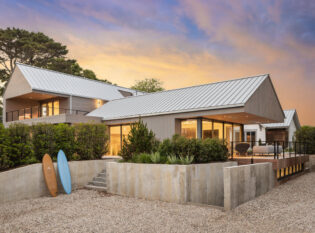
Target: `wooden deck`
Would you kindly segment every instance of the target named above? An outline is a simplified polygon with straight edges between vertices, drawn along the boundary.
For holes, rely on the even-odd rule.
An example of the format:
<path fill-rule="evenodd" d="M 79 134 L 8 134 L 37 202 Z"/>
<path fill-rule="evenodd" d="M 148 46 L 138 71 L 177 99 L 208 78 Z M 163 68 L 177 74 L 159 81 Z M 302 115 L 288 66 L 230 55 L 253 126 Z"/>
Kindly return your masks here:
<path fill-rule="evenodd" d="M 309 155 L 292 155 L 286 154 L 283 156 L 284 155 L 279 156 L 279 159 L 274 159 L 274 156 L 268 156 L 270 155 L 262 156 L 243 156 L 235 155 L 229 160 L 237 161 L 239 166 L 240 165 L 245 165 L 255 163 L 260 163 L 271 162 L 272 164 L 273 170 L 275 170 L 276 174 L 276 178 L 279 180 L 296 174 L 304 171 L 304 164 L 309 161 Z"/>

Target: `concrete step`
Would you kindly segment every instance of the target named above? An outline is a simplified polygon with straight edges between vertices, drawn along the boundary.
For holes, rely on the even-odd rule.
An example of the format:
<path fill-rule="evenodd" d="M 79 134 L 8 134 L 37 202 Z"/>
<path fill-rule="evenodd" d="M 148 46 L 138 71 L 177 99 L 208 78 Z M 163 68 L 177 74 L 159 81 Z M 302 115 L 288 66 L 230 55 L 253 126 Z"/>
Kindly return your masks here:
<path fill-rule="evenodd" d="M 93 181 L 102 182 L 106 183 L 106 181 L 105 177 L 95 177 L 94 176 Z"/>
<path fill-rule="evenodd" d="M 102 177 L 106 178 L 106 173 L 102 173 L 104 172 L 100 173 L 96 176 L 98 177 Z"/>
<path fill-rule="evenodd" d="M 106 183 L 104 182 L 94 181 L 92 181 L 88 183 L 88 185 L 92 185 L 97 186 L 106 187 Z"/>
<path fill-rule="evenodd" d="M 105 187 L 91 185 L 87 184 L 89 185 L 85 185 L 86 190 L 87 189 L 94 190 L 98 191 L 107 192 L 107 188 Z"/>

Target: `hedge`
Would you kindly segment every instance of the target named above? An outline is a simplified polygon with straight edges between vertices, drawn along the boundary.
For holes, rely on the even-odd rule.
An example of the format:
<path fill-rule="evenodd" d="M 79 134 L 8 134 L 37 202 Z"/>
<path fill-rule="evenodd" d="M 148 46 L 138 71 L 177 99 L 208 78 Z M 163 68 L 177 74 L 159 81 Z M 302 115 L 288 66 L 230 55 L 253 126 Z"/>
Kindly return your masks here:
<path fill-rule="evenodd" d="M 4 128 L 2 124 L 0 124 L 0 170 L 4 170 L 10 168 L 32 163 L 41 162 L 43 155 L 46 153 L 50 154 L 55 161 L 60 148 L 64 151 L 69 161 L 70 160 L 79 160 L 100 159 L 102 155 L 107 152 L 108 135 L 104 124 L 80 124 L 72 126 L 65 124 L 59 124 L 55 125 L 49 124 L 37 124 L 33 126 L 29 126 L 22 124 L 13 124 L 8 127 L 10 128 Z"/>
<path fill-rule="evenodd" d="M 170 139 L 166 139 L 160 143 L 155 137 L 154 133 L 146 127 L 148 126 L 141 121 L 132 125 L 131 130 L 127 138 L 123 140 L 123 145 L 120 154 L 124 160 L 122 161 L 141 163 L 154 163 L 154 157 L 159 157 L 160 163 L 175 163 L 188 164 L 192 162 L 195 163 L 204 163 L 218 161 L 223 161 L 227 160 L 228 149 L 223 141 L 218 139 L 188 139 L 182 136 L 175 135 Z M 158 154 L 154 153 L 158 151 Z"/>

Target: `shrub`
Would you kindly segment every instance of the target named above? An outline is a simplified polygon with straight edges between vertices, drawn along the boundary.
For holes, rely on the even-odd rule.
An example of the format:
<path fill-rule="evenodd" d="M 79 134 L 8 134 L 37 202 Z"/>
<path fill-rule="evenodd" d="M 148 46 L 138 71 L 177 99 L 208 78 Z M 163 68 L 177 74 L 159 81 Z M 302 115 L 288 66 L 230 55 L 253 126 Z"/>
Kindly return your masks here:
<path fill-rule="evenodd" d="M 167 163 L 170 164 L 178 164 L 179 162 L 179 160 L 176 155 L 168 155 L 167 158 Z"/>
<path fill-rule="evenodd" d="M 7 155 L 7 151 L 6 149 L 8 144 L 7 140 L 7 133 L 3 125 L 4 124 L 0 124 L 0 171 L 8 168 L 13 165 L 11 161 L 10 160 Z"/>
<path fill-rule="evenodd" d="M 54 142 L 55 146 L 54 151 L 54 156 L 56 156 L 59 150 L 63 150 L 68 160 L 75 160 L 79 159 L 74 154 L 76 150 L 75 133 L 74 127 L 70 126 L 67 124 L 58 124 L 53 126 L 54 132 Z"/>
<path fill-rule="evenodd" d="M 55 131 L 54 125 L 50 124 L 37 124 L 32 126 L 32 139 L 34 152 L 35 156 L 38 161 L 42 161 L 42 157 L 47 153 L 55 160 L 57 155 L 56 152 Z"/>
<path fill-rule="evenodd" d="M 146 124 L 144 124 L 140 119 L 140 121 L 136 123 L 131 125 L 131 129 L 126 140 L 126 138 L 123 139 L 123 145 L 121 150 L 119 154 L 121 155 L 124 160 L 124 161 L 128 161 L 132 160 L 133 156 L 143 153 L 145 153 L 149 154 L 153 152 L 157 151 L 158 146 L 158 142 L 155 137 L 155 135 L 152 131 L 147 128 Z"/>
<path fill-rule="evenodd" d="M 194 156 L 184 156 L 186 157 L 180 156 L 180 160 L 179 158 L 180 163 L 184 165 L 188 165 L 192 163 L 194 159 Z"/>
<path fill-rule="evenodd" d="M 30 127 L 26 125 L 22 124 L 13 124 L 9 126 L 9 128 L 5 131 L 7 131 L 6 152 L 7 157 L 10 162 L 10 167 L 13 167 L 31 163 L 37 162 L 36 158 L 34 158 L 34 153 L 32 149 L 32 145 L 30 135 Z"/>
<path fill-rule="evenodd" d="M 315 127 L 311 126 L 303 126 L 295 132 L 295 137 L 297 142 L 306 143 L 307 145 L 307 152 L 311 154 L 314 154 L 315 152 Z"/>
<path fill-rule="evenodd" d="M 155 152 L 151 154 L 150 153 L 150 158 L 151 162 L 156 164 L 161 163 L 161 156 L 159 152 Z"/>
<path fill-rule="evenodd" d="M 138 163 L 149 163 L 153 162 L 151 160 L 151 155 L 147 153 L 139 153 L 141 154 L 137 154 L 132 157 L 131 162 Z"/>
<path fill-rule="evenodd" d="M 159 151 L 162 156 L 167 156 L 172 159 L 175 155 L 178 160 L 181 157 L 185 158 L 189 158 L 194 157 L 192 162 L 197 163 L 205 163 L 215 161 L 223 161 L 227 160 L 227 154 L 228 150 L 221 140 L 215 139 L 188 139 L 182 136 L 174 135 L 171 139 L 167 139 L 162 142 L 159 147 Z M 171 163 L 175 161 L 171 161 L 167 161 Z"/>
<path fill-rule="evenodd" d="M 84 123 L 75 125 L 76 144 L 77 152 L 80 158 L 80 159 L 84 160 L 95 159 L 100 159 L 102 155 L 106 153 L 107 152 L 107 148 L 108 136 L 106 133 L 106 126 L 103 124 L 82 124 Z"/>

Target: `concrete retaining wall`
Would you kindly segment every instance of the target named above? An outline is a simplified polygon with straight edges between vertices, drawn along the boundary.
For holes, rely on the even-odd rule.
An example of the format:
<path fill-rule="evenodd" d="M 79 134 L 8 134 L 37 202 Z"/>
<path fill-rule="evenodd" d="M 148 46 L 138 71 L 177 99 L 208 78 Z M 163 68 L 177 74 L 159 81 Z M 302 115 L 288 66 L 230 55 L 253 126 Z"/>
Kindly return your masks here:
<path fill-rule="evenodd" d="M 267 192 L 273 188 L 275 183 L 275 175 L 271 163 L 261 163 L 257 164 L 253 164 L 234 167 L 228 167 L 224 168 L 224 210 L 230 210 L 236 207 L 241 204 L 246 202 Z"/>
<path fill-rule="evenodd" d="M 309 159 L 308 166 L 311 172 L 314 172 L 315 170 L 315 155 L 309 155 Z"/>
<path fill-rule="evenodd" d="M 204 164 L 182 165 L 148 164 L 125 163 L 109 162 L 106 165 L 106 174 L 107 192 L 115 194 L 123 195 L 132 197 L 143 198 L 151 200 L 159 200 L 180 203 L 192 202 L 223 206 L 223 167 L 236 166 L 237 162 L 231 162 Z"/>
<path fill-rule="evenodd" d="M 0 203 L 38 197 L 42 196 L 49 195 L 49 193 L 44 180 L 42 169 L 42 164 L 38 163 L 38 164 L 29 165 L 24 167 L 18 168 L 0 173 Z M 72 185 L 73 189 L 82 187 L 95 176 L 105 168 L 106 160 L 92 160 L 88 161 L 73 161 L 69 162 L 69 166 L 71 174 L 72 180 Z M 56 162 L 54 163 L 56 174 L 57 174 L 58 190 L 59 193 L 63 191 L 60 182 L 58 175 Z"/>

